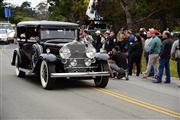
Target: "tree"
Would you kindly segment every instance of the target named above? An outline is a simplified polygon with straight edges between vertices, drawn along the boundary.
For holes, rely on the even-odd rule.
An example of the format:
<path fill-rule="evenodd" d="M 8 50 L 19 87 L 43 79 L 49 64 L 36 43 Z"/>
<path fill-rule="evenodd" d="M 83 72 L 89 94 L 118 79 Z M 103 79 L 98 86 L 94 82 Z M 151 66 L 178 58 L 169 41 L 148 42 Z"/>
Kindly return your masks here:
<path fill-rule="evenodd" d="M 87 0 L 74 0 L 73 3 L 72 10 L 75 14 L 74 18 L 77 22 L 79 19 L 80 22 L 86 19 L 86 11 L 89 1 Z"/>
<path fill-rule="evenodd" d="M 0 0 L 0 20 L 2 20 L 4 15 L 3 8 L 4 7 L 3 0 Z"/>
<path fill-rule="evenodd" d="M 48 4 L 46 3 L 42 2 L 40 3 L 36 6 L 37 18 L 40 20 L 48 20 Z"/>
<path fill-rule="evenodd" d="M 103 17 L 107 19 L 109 16 L 113 22 L 111 22 L 115 27 L 118 26 L 126 26 L 136 28 L 139 26 L 144 27 L 148 26 L 149 27 L 158 27 L 158 28 L 163 30 L 167 28 L 173 28 L 173 26 L 177 25 L 178 22 L 177 19 L 180 15 L 180 5 L 180 1 L 178 0 L 170 0 L 172 1 L 166 0 L 119 0 L 101 0 L 101 13 L 103 13 Z"/>
<path fill-rule="evenodd" d="M 36 20 L 37 18 L 36 19 L 35 9 L 34 11 L 31 7 L 31 3 L 26 1 L 27 2 L 23 2 L 20 7 L 18 6 L 10 6 L 12 7 L 13 15 L 12 19 L 11 20 L 12 23 L 17 23 L 21 21 L 23 21 Z"/>
<path fill-rule="evenodd" d="M 26 1 L 22 3 L 21 6 L 22 9 L 27 9 L 31 7 L 31 2 Z"/>
<path fill-rule="evenodd" d="M 126 17 L 127 26 L 128 28 L 132 28 L 133 24 L 131 12 L 134 6 L 135 2 L 135 0 L 120 0 L 120 4 L 125 13 Z"/>
<path fill-rule="evenodd" d="M 72 0 L 48 0 L 49 6 L 50 4 L 49 11 L 49 18 L 52 19 L 64 21 L 70 21 L 73 15 L 72 6 Z"/>
<path fill-rule="evenodd" d="M 48 4 L 50 5 L 49 10 L 49 18 L 52 19 L 64 21 L 67 21 L 76 22 L 76 21 L 84 19 L 86 10 L 88 5 L 88 0 L 48 0 Z"/>
<path fill-rule="evenodd" d="M 0 7 L 0 21 L 1 21 L 3 17 L 2 18 L 3 14 L 3 9 L 4 8 Z"/>
<path fill-rule="evenodd" d="M 155 27 L 163 30 L 167 28 L 172 28 L 173 30 L 173 27 L 177 26 L 179 17 L 180 15 L 180 0 L 170 0 L 172 1 L 166 0 L 98 0 L 99 2 L 100 16 L 102 16 L 106 22 L 107 24 L 115 26 L 114 27 L 116 31 L 122 27 L 127 27 L 135 29 L 139 27 Z M 59 20 L 76 22 L 78 20 L 82 21 L 86 19 L 86 15 L 85 14 L 88 4 L 89 0 L 48 0 L 48 4 L 50 5 L 49 10 L 49 18 L 55 20 Z"/>
<path fill-rule="evenodd" d="M 178 12 L 176 12 L 180 10 L 180 1 L 178 0 L 170 0 L 172 1 L 166 0 L 160 0 L 156 1 L 152 0 L 137 0 L 136 3 L 136 10 L 135 8 L 136 13 L 135 24 L 139 23 L 143 23 L 144 21 L 151 20 L 158 20 L 159 22 L 160 29 L 165 30 L 163 29 L 169 28 L 173 28 L 173 26 L 176 26 L 178 22 L 177 19 L 179 17 L 180 13 Z"/>

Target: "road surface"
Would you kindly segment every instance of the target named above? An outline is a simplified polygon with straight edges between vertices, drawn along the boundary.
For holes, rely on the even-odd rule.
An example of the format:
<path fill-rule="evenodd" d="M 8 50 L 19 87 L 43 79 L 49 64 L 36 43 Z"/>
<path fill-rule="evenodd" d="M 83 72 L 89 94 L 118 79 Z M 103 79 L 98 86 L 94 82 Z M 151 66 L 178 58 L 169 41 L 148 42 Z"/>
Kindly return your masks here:
<path fill-rule="evenodd" d="M 141 79 L 141 77 L 132 76 L 129 81 L 124 80 L 110 79 L 108 86 L 104 89 L 94 87 L 93 81 L 58 81 L 54 90 L 45 90 L 41 87 L 40 82 L 35 76 L 29 75 L 25 78 L 20 78 L 16 77 L 14 67 L 10 64 L 11 62 L 13 49 L 17 46 L 13 44 L 8 45 L 0 45 L 0 120 L 147 120 L 180 120 L 180 89 L 177 85 L 178 80 L 172 80 L 172 84 L 156 84 L 152 83 L 152 80 Z"/>

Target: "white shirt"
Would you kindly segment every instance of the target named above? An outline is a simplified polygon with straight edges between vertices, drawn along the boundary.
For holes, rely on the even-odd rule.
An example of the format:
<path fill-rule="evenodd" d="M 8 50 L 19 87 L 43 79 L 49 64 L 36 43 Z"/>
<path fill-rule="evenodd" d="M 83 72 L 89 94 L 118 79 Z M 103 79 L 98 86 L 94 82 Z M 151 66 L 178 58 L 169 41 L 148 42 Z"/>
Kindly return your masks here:
<path fill-rule="evenodd" d="M 151 48 L 151 44 L 150 43 L 152 39 L 153 38 L 149 38 L 145 40 L 144 50 L 145 52 L 149 52 Z"/>

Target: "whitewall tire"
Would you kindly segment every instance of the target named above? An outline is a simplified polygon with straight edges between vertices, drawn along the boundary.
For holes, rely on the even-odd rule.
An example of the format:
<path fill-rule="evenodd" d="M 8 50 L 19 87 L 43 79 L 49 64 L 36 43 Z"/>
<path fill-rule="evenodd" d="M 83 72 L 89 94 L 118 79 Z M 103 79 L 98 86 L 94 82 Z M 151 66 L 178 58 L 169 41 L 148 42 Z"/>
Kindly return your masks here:
<path fill-rule="evenodd" d="M 44 89 L 52 89 L 54 86 L 54 79 L 51 78 L 51 73 L 54 72 L 55 68 L 54 70 L 54 65 L 52 65 L 48 63 L 44 60 L 41 62 L 40 69 L 40 78 L 41 84 Z"/>
<path fill-rule="evenodd" d="M 16 55 L 15 62 L 15 68 L 16 76 L 19 77 L 25 77 L 25 72 L 21 71 L 19 68 L 19 59 L 18 55 Z"/>

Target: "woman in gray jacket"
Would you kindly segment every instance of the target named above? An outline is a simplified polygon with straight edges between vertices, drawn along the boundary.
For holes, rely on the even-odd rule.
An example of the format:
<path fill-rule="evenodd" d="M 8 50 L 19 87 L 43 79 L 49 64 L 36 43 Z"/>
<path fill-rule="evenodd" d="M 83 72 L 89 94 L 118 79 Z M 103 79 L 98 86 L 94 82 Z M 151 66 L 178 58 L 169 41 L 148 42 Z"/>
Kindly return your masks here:
<path fill-rule="evenodd" d="M 180 33 L 177 38 L 178 38 L 173 44 L 171 51 L 171 57 L 172 59 L 177 61 L 177 70 L 179 78 L 180 80 Z M 179 86 L 180 86 L 180 85 L 179 84 Z"/>

